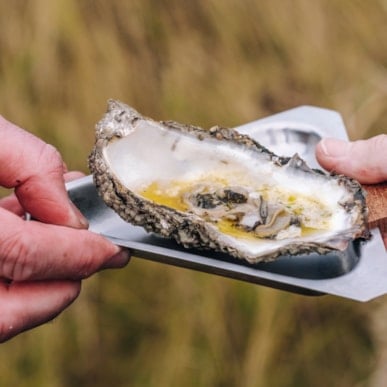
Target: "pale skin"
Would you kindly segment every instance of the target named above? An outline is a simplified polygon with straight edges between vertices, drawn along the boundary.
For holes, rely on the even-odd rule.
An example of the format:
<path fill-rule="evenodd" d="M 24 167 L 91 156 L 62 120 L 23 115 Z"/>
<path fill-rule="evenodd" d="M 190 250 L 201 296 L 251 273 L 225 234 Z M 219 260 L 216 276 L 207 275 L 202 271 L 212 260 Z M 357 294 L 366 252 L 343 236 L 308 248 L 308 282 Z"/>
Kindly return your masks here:
<path fill-rule="evenodd" d="M 327 170 L 343 174 L 356 179 L 363 184 L 375 184 L 387 181 L 387 135 L 383 134 L 369 139 L 350 142 L 328 138 L 324 139 L 317 145 L 316 152 L 317 159 L 321 166 Z M 385 232 L 382 236 L 387 250 L 387 235 Z"/>
<path fill-rule="evenodd" d="M 22 332 L 51 320 L 75 300 L 81 290 L 81 281 L 101 269 L 124 267 L 129 259 L 129 253 L 121 249 L 100 236 L 87 230 L 87 221 L 82 215 L 70 202 L 63 181 L 79 177 L 79 173 L 67 173 L 66 168 L 57 150 L 36 137 L 4 119 L 0 115 L 0 186 L 14 189 L 14 193 L 0 200 L 0 343 L 5 341 Z M 26 221 L 23 216 L 28 211 L 34 220 Z"/>

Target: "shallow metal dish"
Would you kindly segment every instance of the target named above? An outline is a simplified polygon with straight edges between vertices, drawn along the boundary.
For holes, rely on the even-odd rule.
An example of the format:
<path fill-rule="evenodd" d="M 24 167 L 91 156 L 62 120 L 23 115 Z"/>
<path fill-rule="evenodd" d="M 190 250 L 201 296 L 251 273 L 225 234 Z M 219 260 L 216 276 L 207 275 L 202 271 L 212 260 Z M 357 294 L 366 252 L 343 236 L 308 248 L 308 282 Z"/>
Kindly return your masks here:
<path fill-rule="evenodd" d="M 378 230 L 373 230 L 373 239 L 362 246 L 358 243 L 351 243 L 346 251 L 326 255 L 312 254 L 293 257 L 283 256 L 273 262 L 252 265 L 232 258 L 224 254 L 184 249 L 171 240 L 162 238 L 146 233 L 142 228 L 133 226 L 125 222 L 100 199 L 93 184 L 91 175 L 82 179 L 69 183 L 67 187 L 70 198 L 86 217 L 89 221 L 91 230 L 105 236 L 117 244 L 131 249 L 133 256 L 215 274 L 303 294 L 314 295 L 327 293 L 361 301 L 365 301 L 387 293 L 387 276 L 386 253 Z M 314 147 L 323 136 L 332 136 L 343 139 L 347 138 L 346 130 L 338 113 L 329 110 L 310 107 L 300 107 L 236 128 L 241 132 L 248 134 L 279 155 L 289 156 L 297 152 L 313 167 L 318 166 L 314 156 Z"/>

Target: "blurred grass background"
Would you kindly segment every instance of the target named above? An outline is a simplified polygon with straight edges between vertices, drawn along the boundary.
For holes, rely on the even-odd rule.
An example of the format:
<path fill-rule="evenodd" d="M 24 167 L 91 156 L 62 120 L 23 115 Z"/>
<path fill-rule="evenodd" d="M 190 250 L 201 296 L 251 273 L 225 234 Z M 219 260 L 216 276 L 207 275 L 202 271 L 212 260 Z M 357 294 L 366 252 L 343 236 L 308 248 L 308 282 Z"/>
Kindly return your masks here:
<path fill-rule="evenodd" d="M 207 127 L 214 125 L 234 126 L 303 104 L 315 105 L 336 110 L 342 114 L 352 140 L 387 132 L 387 0 L 278 0 L 264 1 L 242 0 L 133 0 L 129 1 L 75 0 L 0 0 L 0 111 L 5 117 L 55 145 L 61 152 L 70 169 L 78 169 L 87 173 L 86 160 L 93 143 L 95 123 L 105 111 L 107 98 L 121 99 L 154 119 L 171 119 Z M 53 322 L 18 337 L 0 347 L 0 386 L 74 386 L 316 386 L 382 386 L 386 329 L 384 325 L 387 307 L 383 299 L 364 304 L 328 297 L 307 298 L 231 280 L 134 259 L 125 270 L 102 273 L 85 282 L 80 299 Z"/>

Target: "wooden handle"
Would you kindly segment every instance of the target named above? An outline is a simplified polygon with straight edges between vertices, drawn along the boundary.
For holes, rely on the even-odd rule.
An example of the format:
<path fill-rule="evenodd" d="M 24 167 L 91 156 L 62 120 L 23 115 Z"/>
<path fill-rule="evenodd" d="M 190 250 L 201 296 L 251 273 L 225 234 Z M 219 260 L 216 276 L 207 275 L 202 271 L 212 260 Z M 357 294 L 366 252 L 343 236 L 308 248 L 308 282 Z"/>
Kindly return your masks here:
<path fill-rule="evenodd" d="M 368 217 L 368 223 L 370 228 L 379 227 L 382 233 L 387 233 L 387 182 L 371 185 L 364 185 L 363 188 L 367 191 L 366 202 L 369 210 Z"/>

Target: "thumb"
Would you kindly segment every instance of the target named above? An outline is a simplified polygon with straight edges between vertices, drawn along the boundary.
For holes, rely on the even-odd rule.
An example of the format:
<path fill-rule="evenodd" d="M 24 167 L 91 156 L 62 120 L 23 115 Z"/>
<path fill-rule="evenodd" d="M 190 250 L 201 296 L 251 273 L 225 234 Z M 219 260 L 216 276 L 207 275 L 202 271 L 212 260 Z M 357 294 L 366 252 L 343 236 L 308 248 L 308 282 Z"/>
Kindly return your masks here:
<path fill-rule="evenodd" d="M 351 142 L 330 138 L 323 139 L 316 147 L 316 157 L 321 166 L 329 171 L 339 173 L 357 179 L 360 183 L 367 184 L 379 183 L 387 180 L 387 135 L 383 134 L 366 140 L 360 140 Z"/>

